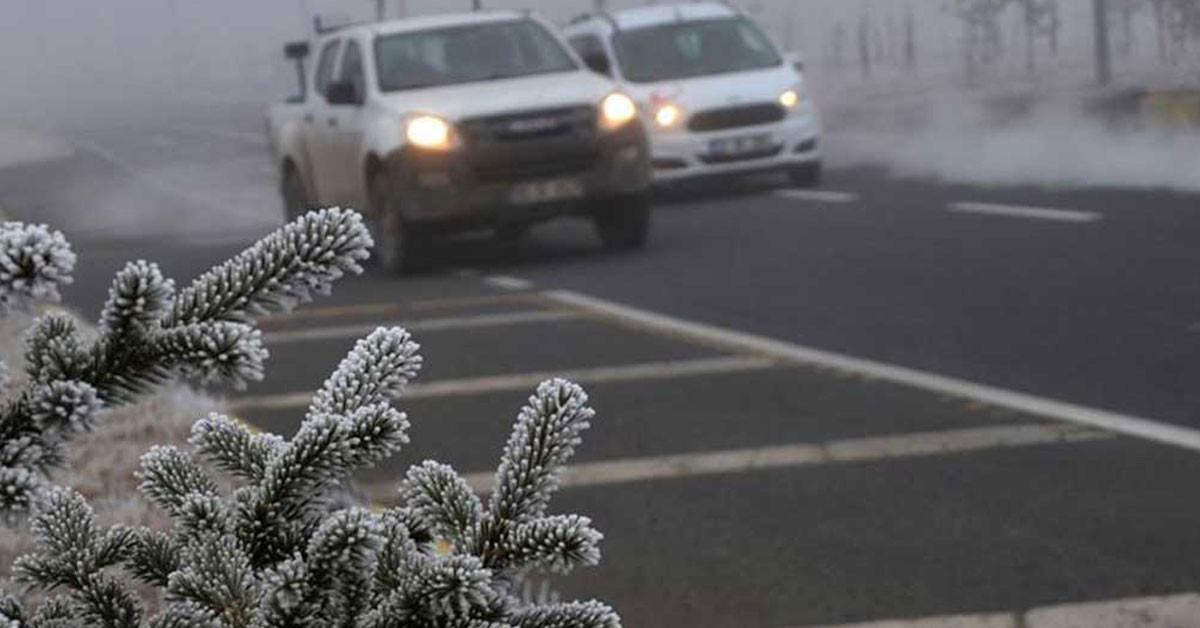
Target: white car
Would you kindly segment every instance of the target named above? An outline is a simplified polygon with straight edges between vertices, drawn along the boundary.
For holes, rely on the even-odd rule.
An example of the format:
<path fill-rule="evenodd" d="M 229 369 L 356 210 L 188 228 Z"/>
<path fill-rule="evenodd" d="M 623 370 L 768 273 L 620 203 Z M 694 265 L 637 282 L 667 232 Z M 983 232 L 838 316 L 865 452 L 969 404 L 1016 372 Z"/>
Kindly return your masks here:
<path fill-rule="evenodd" d="M 307 43 L 289 44 L 287 52 L 300 66 L 301 94 L 271 109 L 268 117 L 270 143 L 279 171 L 286 212 L 290 218 L 316 205 L 342 205 L 361 209 L 373 227 L 379 258 L 385 267 L 399 271 L 421 263 L 430 240 L 441 233 L 490 228 L 503 236 L 519 236 L 536 222 L 569 215 L 593 220 L 605 246 L 616 249 L 640 248 L 646 241 L 651 210 L 648 199 L 650 176 L 646 133 L 634 101 L 610 80 L 589 70 L 550 26 L 528 12 L 486 11 L 357 25 L 322 33 L 315 42 L 316 62 L 306 69 Z"/>
<path fill-rule="evenodd" d="M 568 41 L 593 70 L 616 79 L 640 104 L 650 129 L 655 182 L 666 182 L 702 176 L 768 171 L 785 171 L 798 185 L 815 185 L 821 174 L 820 118 L 798 65 L 788 60 L 748 16 L 729 6 L 709 3 L 648 7 L 582 15 L 563 29 Z"/>

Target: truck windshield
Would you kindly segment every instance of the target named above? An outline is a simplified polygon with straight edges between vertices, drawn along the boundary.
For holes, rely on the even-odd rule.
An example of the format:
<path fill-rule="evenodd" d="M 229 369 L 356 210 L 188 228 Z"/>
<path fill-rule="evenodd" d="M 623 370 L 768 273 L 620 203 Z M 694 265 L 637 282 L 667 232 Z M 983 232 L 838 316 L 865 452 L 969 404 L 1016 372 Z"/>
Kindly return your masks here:
<path fill-rule="evenodd" d="M 781 65 L 782 59 L 772 44 L 753 23 L 743 18 L 724 18 L 720 19 L 673 23 L 638 29 L 621 31 L 614 37 L 614 44 L 624 75 L 629 81 L 641 83 L 744 71 Z"/>
<path fill-rule="evenodd" d="M 380 89 L 385 92 L 576 70 L 577 64 L 567 51 L 544 27 L 531 19 L 393 34 L 377 38 L 375 46 Z"/>

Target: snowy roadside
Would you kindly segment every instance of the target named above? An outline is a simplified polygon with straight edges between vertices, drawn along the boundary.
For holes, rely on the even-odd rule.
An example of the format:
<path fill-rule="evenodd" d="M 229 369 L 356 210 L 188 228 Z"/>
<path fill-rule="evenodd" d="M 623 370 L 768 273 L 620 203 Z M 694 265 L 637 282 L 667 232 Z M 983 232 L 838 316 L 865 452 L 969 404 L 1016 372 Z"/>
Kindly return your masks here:
<path fill-rule="evenodd" d="M 72 157 L 75 153 L 74 147 L 68 142 L 51 134 L 23 128 L 0 126 L 0 169 L 33 164 Z"/>

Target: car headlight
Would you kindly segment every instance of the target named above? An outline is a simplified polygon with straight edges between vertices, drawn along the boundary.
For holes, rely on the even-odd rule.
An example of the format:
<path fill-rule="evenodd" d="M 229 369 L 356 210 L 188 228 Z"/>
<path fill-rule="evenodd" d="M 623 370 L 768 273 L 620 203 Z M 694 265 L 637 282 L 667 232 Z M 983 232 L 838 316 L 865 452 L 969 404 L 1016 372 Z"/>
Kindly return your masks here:
<path fill-rule="evenodd" d="M 794 109 L 800 105 L 802 99 L 798 88 L 790 88 L 782 93 L 779 97 L 779 103 L 785 108 L 790 110 Z"/>
<path fill-rule="evenodd" d="M 601 104 L 601 123 L 606 130 L 615 130 L 633 121 L 637 116 L 637 106 L 629 96 L 619 92 L 615 92 L 605 97 Z"/>
<path fill-rule="evenodd" d="M 409 119 L 406 126 L 405 135 L 409 143 L 418 147 L 431 150 L 448 150 L 453 147 L 454 134 L 452 128 L 448 122 L 438 117 L 430 115 L 420 115 Z"/>
<path fill-rule="evenodd" d="M 658 106 L 654 114 L 654 120 L 657 125 L 662 128 L 674 128 L 681 122 L 684 116 L 681 108 L 677 105 L 669 103 L 665 103 Z"/>

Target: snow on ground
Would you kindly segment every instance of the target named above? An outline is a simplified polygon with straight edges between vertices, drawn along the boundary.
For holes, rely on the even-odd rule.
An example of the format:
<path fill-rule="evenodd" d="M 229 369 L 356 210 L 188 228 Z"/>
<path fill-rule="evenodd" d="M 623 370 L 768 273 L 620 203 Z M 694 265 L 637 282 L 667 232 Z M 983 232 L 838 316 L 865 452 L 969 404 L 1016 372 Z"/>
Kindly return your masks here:
<path fill-rule="evenodd" d="M 70 143 L 51 135 L 27 129 L 0 126 L 0 168 L 4 168 L 72 157 L 75 151 Z"/>

